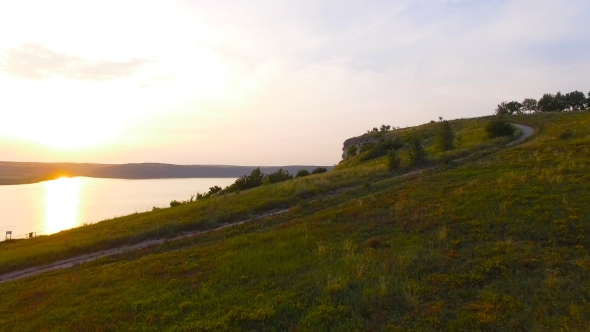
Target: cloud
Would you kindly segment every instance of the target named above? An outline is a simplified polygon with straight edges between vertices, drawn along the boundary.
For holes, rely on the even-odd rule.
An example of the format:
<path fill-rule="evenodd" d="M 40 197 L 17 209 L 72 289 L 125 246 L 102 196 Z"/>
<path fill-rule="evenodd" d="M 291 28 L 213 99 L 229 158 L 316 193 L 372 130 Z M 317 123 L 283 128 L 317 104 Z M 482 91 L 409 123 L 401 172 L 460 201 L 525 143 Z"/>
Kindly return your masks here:
<path fill-rule="evenodd" d="M 97 61 L 92 61 L 58 52 L 53 51 L 42 45 L 36 44 L 24 44 L 19 47 L 6 51 L 4 57 L 0 59 L 0 68 L 6 72 L 19 77 L 38 80 L 58 75 L 68 78 L 80 80 L 92 80 L 96 81 L 107 80 L 129 76 L 146 64 L 148 60 L 135 58 L 125 62 Z"/>

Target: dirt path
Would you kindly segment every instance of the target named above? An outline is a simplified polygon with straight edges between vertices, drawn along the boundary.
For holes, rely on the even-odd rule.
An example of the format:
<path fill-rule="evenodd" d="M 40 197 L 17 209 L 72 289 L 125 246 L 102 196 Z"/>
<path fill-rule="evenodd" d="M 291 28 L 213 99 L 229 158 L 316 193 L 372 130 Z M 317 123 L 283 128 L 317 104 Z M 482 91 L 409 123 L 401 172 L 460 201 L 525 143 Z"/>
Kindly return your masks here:
<path fill-rule="evenodd" d="M 512 146 L 520 143 L 524 141 L 534 134 L 534 129 L 528 126 L 523 125 L 514 123 L 512 123 L 512 125 L 520 129 L 522 132 L 521 136 L 517 139 L 507 144 L 507 146 Z"/>
<path fill-rule="evenodd" d="M 60 269 L 69 268 L 83 263 L 92 261 L 103 257 L 110 256 L 141 249 L 162 244 L 167 240 L 174 241 L 186 238 L 193 237 L 213 232 L 221 231 L 226 228 L 237 226 L 251 221 L 285 213 L 292 209 L 287 209 L 265 214 L 254 218 L 233 223 L 209 230 L 187 233 L 174 238 L 166 239 L 160 239 L 148 240 L 132 245 L 119 247 L 88 254 L 81 255 L 40 266 L 29 268 L 0 275 L 0 283 L 14 280 L 36 275 Z"/>
<path fill-rule="evenodd" d="M 92 261 L 103 257 L 115 255 L 162 244 L 165 240 L 172 241 L 202 235 L 207 233 L 220 231 L 226 228 L 240 225 L 245 223 L 251 221 L 285 213 L 291 209 L 282 210 L 270 213 L 254 218 L 222 226 L 214 229 L 203 231 L 189 233 L 170 239 L 161 239 L 147 240 L 134 245 L 119 247 L 93 253 L 77 256 L 40 266 L 29 268 L 0 275 L 0 283 L 14 280 L 36 275 L 55 270 L 69 268 L 79 264 Z M 531 136 L 534 132 L 533 128 L 524 125 L 512 123 L 514 126 L 519 128 L 522 132 L 521 136 L 517 139 L 507 144 L 507 146 L 512 146 L 522 142 Z M 405 177 L 418 174 L 431 168 L 427 168 L 405 173 L 399 177 Z"/>

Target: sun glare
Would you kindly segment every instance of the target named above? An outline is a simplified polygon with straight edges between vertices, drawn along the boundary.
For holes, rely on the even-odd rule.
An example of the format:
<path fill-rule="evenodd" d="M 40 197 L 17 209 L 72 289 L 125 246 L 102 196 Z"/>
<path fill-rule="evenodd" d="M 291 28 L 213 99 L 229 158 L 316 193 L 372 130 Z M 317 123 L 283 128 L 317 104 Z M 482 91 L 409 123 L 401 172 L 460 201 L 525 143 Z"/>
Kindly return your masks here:
<path fill-rule="evenodd" d="M 50 234 L 55 233 L 60 231 L 78 226 L 78 211 L 81 178 L 61 178 L 59 179 L 45 182 L 46 189 L 45 200 L 46 209 L 44 234 Z"/>

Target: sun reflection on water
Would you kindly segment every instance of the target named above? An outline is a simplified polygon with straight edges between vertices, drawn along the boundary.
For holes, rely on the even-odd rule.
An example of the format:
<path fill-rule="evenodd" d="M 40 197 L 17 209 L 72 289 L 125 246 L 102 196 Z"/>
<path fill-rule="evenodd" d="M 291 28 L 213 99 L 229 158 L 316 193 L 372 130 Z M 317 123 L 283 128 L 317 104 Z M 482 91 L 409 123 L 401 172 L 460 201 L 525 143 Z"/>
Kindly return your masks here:
<path fill-rule="evenodd" d="M 46 208 L 44 234 L 50 234 L 78 226 L 78 210 L 80 199 L 79 195 L 80 191 L 81 178 L 62 178 L 45 182 L 46 189 L 45 202 Z"/>

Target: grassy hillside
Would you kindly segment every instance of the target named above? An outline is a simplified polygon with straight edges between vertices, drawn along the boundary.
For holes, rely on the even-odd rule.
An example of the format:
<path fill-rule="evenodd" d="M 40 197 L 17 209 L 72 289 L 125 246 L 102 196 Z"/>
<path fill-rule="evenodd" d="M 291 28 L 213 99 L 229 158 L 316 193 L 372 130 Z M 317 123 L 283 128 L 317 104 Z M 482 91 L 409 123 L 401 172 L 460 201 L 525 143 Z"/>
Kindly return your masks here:
<path fill-rule="evenodd" d="M 39 239 L 38 243 L 23 241 L 0 246 L 0 265 L 22 266 L 108 245 L 108 239 L 122 233 L 119 242 L 133 241 L 142 228 L 144 237 L 152 237 L 157 224 L 168 233 L 210 226 L 281 207 L 295 207 L 290 212 L 203 236 L 165 243 L 161 246 L 99 260 L 70 269 L 0 284 L 0 330 L 169 330 L 180 331 L 275 330 L 491 330 L 588 330 L 590 318 L 590 245 L 585 236 L 590 230 L 590 112 L 512 116 L 508 120 L 537 128 L 539 134 L 519 146 L 501 149 L 501 141 L 486 141 L 480 133 L 487 119 L 466 120 L 464 129 L 456 122 L 457 136 L 468 142 L 453 163 L 430 147 L 431 161 L 421 167 L 429 170 L 404 177 L 396 176 L 416 169 L 406 164 L 395 175 L 387 172 L 384 157 L 361 162 L 350 160 L 331 172 L 158 211 L 126 217 Z M 78 241 L 75 249 L 63 248 L 64 241 Z M 50 248 L 53 256 L 44 253 Z"/>
<path fill-rule="evenodd" d="M 20 268 L 42 264 L 73 256 L 135 243 L 154 238 L 172 238 L 185 232 L 202 231 L 254 217 L 270 211 L 292 207 L 327 195 L 337 202 L 345 201 L 349 198 L 338 194 L 356 186 L 394 177 L 417 170 L 444 164 L 453 158 L 463 157 L 465 162 L 470 159 L 475 159 L 498 150 L 507 142 L 508 138 L 492 140 L 485 139 L 484 127 L 488 120 L 482 119 L 456 120 L 454 124 L 457 137 L 457 149 L 446 153 L 441 153 L 436 150 L 433 139 L 435 124 L 424 125 L 416 128 L 426 139 L 430 156 L 429 160 L 418 165 L 410 165 L 402 148 L 401 152 L 404 163 L 400 169 L 392 173 L 387 171 L 384 158 L 378 158 L 367 161 L 361 161 L 364 155 L 344 161 L 337 167 L 337 171 L 319 175 L 315 175 L 269 186 L 261 187 L 235 194 L 228 194 L 169 209 L 129 215 L 35 239 L 4 242 L 0 242 L 0 274 Z M 393 137 L 406 135 L 411 129 L 404 129 L 387 134 Z"/>

